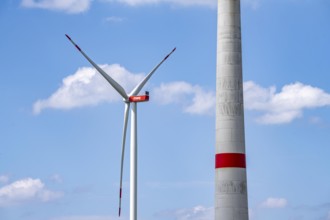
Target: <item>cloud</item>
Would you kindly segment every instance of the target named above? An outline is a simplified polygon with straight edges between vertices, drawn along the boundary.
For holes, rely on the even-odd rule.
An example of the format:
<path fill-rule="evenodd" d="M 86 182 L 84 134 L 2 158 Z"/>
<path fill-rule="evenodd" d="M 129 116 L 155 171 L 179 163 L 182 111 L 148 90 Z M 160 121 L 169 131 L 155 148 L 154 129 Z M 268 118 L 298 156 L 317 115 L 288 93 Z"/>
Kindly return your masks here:
<path fill-rule="evenodd" d="M 297 82 L 283 86 L 280 92 L 276 92 L 276 87 L 272 86 L 268 88 L 264 88 L 252 81 L 248 81 L 243 84 L 244 90 L 244 104 L 246 110 L 258 111 L 264 113 L 259 117 L 257 118 L 257 122 L 264 124 L 280 124 L 289 123 L 302 116 L 305 109 L 310 109 L 328 106 L 330 106 L 330 95 L 319 88 Z M 212 91 L 207 91 L 198 85 L 192 85 L 186 82 L 178 82 L 164 83 L 154 90 L 155 100 L 162 104 L 179 104 L 183 106 L 184 112 L 192 114 L 206 115 L 210 115 L 214 114 L 215 104 L 215 93 Z"/>
<path fill-rule="evenodd" d="M 87 184 L 89 185 L 82 185 L 74 187 L 72 191 L 73 194 L 83 194 L 92 192 L 93 188 L 93 185 L 91 184 Z"/>
<path fill-rule="evenodd" d="M 35 8 L 51 10 L 56 11 L 62 11 L 69 14 L 76 14 L 88 11 L 90 8 L 93 0 L 21 0 L 21 6 L 27 8 Z M 154 4 L 167 4 L 186 7 L 193 6 L 200 6 L 204 7 L 217 8 L 217 0 L 103 0 L 103 2 L 118 3 L 134 7 L 138 6 Z M 243 0 L 242 3 L 254 9 L 258 8 L 260 4 L 260 0 Z M 114 17 L 110 17 L 110 20 L 106 19 L 107 21 L 116 22 L 123 20 L 120 18 Z"/>
<path fill-rule="evenodd" d="M 178 81 L 176 82 L 166 83 L 162 83 L 159 87 L 154 89 L 155 100 L 161 104 L 168 104 L 177 103 L 183 105 L 183 110 L 187 113 L 201 115 L 209 114 L 214 114 L 215 98 L 214 92 L 205 90 L 201 87 L 197 85 L 192 85 L 186 82 L 182 81 Z"/>
<path fill-rule="evenodd" d="M 205 6 L 213 8 L 217 8 L 217 0 L 106 0 L 109 2 L 115 2 L 125 4 L 131 6 L 139 6 L 149 4 L 167 4 L 183 6 Z M 254 9 L 258 8 L 260 4 L 260 0 L 243 0 L 242 3 L 245 4 Z"/>
<path fill-rule="evenodd" d="M 73 74 L 63 79 L 62 84 L 59 89 L 52 94 L 49 98 L 36 101 L 33 106 L 33 110 L 34 114 L 38 114 L 43 110 L 48 108 L 59 109 L 70 109 L 85 106 L 93 106 L 105 102 L 112 102 L 121 100 L 121 97 L 117 93 L 99 73 L 93 67 L 81 67 Z M 132 74 L 123 67 L 117 64 L 111 65 L 101 65 L 102 68 L 126 89 L 130 89 L 143 79 L 144 74 Z"/>
<path fill-rule="evenodd" d="M 200 181 L 181 182 L 163 182 L 155 181 L 151 181 L 146 183 L 147 186 L 153 189 L 157 189 L 180 188 L 178 189 L 183 188 L 206 188 L 213 187 L 214 182 Z"/>
<path fill-rule="evenodd" d="M 39 179 L 26 178 L 26 179 L 19 180 L 10 184 L 0 188 L 0 207 L 4 207 L 9 206 L 18 205 L 26 202 L 35 201 L 47 202 L 62 197 L 63 194 L 60 192 L 54 192 L 46 189 L 44 183 Z"/>
<path fill-rule="evenodd" d="M 51 218 L 50 220 L 115 220 L 119 219 L 126 220 L 126 218 L 125 217 L 117 218 L 119 217 L 109 216 L 103 216 L 91 215 L 89 216 L 67 216 Z"/>
<path fill-rule="evenodd" d="M 180 209 L 165 211 L 160 212 L 155 214 L 155 217 L 161 217 L 179 220 L 207 220 L 214 219 L 214 209 L 213 207 L 207 208 L 203 206 L 196 206 L 192 208 Z"/>
<path fill-rule="evenodd" d="M 260 0 L 243 0 L 242 3 L 247 5 L 253 9 L 255 9 L 259 8 L 260 4 Z"/>
<path fill-rule="evenodd" d="M 322 119 L 316 116 L 313 116 L 309 118 L 309 122 L 312 124 L 321 124 L 322 123 Z"/>
<path fill-rule="evenodd" d="M 58 90 L 56 91 L 48 98 L 36 101 L 33 106 L 33 114 L 40 114 L 45 109 L 49 108 L 56 109 L 71 109 L 86 106 L 93 106 L 105 102 L 113 102 L 120 101 L 121 97 L 117 93 L 95 69 L 91 67 L 79 68 L 74 74 L 63 79 L 62 84 Z M 206 91 L 197 85 L 192 85 L 186 82 L 180 82 L 164 83 L 154 89 L 153 93 L 154 99 L 161 104 L 181 104 L 184 112 L 191 114 L 196 114 L 200 115 L 207 114 L 213 114 L 215 102 L 214 93 L 210 91 Z M 144 74 L 134 74 L 130 72 L 123 67 L 117 64 L 113 64 L 111 65 L 102 65 L 101 67 L 115 79 L 120 84 L 128 91 L 129 91 L 143 79 Z"/>
<path fill-rule="evenodd" d="M 258 122 L 265 124 L 278 124 L 289 123 L 298 118 L 303 116 L 303 109 L 311 109 L 321 107 L 330 106 L 330 95 L 321 89 L 316 87 L 313 87 L 309 85 L 305 85 L 299 82 L 294 83 L 283 86 L 280 92 L 276 93 L 276 88 L 273 86 L 268 88 L 264 88 L 251 81 L 244 82 L 244 92 L 245 108 L 249 110 L 253 110 L 265 112 L 265 114 L 258 118 Z"/>
<path fill-rule="evenodd" d="M 188 6 L 205 6 L 216 7 L 217 3 L 217 1 L 215 0 L 106 0 L 109 2 L 115 2 L 125 4 L 131 6 L 138 6 L 148 4 L 157 4 L 166 3 L 175 5 Z"/>
<path fill-rule="evenodd" d="M 124 21 L 126 19 L 122 17 L 112 16 L 111 16 L 106 18 L 105 19 L 106 22 L 115 23 L 119 23 Z"/>
<path fill-rule="evenodd" d="M 90 7 L 92 0 L 22 0 L 21 2 L 21 6 L 28 8 L 36 8 L 52 10 L 57 11 L 63 11 L 70 14 L 74 14 L 83 12 L 87 11 Z"/>
<path fill-rule="evenodd" d="M 265 88 L 252 81 L 248 81 L 243 83 L 244 93 L 244 105 L 246 110 L 257 111 L 263 113 L 257 118 L 257 122 L 264 124 L 280 124 L 289 123 L 298 118 L 303 117 L 303 110 L 330 106 L 330 95 L 319 88 L 297 82 L 283 86 L 278 93 L 275 86 Z M 106 102 L 116 102 L 122 99 L 117 93 L 95 69 L 91 67 L 83 67 L 78 69 L 75 73 L 63 79 L 62 84 L 52 95 L 45 99 L 37 100 L 33 106 L 33 113 L 38 114 L 44 110 L 49 108 L 56 109 L 71 109 L 86 106 L 94 106 Z M 162 105 L 176 104 L 181 106 L 183 112 L 194 115 L 214 115 L 215 109 L 215 92 L 211 90 L 207 90 L 199 85 L 193 85 L 184 81 L 174 81 L 176 82 L 163 83 L 159 86 L 154 88 L 152 92 L 153 100 Z M 132 73 L 119 64 L 105 65 L 100 66 L 128 91 L 129 91 L 144 78 L 144 74 L 136 74 Z M 314 116 L 314 123 L 319 122 L 320 119 Z"/>
<path fill-rule="evenodd" d="M 56 183 L 62 183 L 63 181 L 60 175 L 58 174 L 53 174 L 50 178 L 50 180 Z"/>
<path fill-rule="evenodd" d="M 254 219 L 255 213 L 253 209 L 249 208 L 248 211 L 249 220 L 250 219 Z"/>
<path fill-rule="evenodd" d="M 271 197 L 265 200 L 265 201 L 261 203 L 261 207 L 268 208 L 284 208 L 286 207 L 288 203 L 286 199 L 284 198 L 273 198 Z"/>
<path fill-rule="evenodd" d="M 0 183 L 7 183 L 9 181 L 9 177 L 6 175 L 1 175 L 0 178 Z"/>

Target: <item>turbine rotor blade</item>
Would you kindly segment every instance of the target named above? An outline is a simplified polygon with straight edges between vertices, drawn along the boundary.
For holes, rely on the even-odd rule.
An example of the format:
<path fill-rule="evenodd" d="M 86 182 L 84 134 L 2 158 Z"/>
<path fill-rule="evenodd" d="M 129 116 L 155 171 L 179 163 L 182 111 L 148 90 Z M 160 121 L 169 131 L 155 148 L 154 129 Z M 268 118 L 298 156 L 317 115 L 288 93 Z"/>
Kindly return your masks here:
<path fill-rule="evenodd" d="M 78 50 L 91 64 L 111 85 L 126 101 L 128 98 L 128 96 L 126 92 L 122 86 L 120 85 L 113 79 L 103 70 L 87 56 L 81 48 L 66 34 L 65 36 L 69 39 L 69 40 Z"/>
<path fill-rule="evenodd" d="M 156 66 L 154 68 L 139 84 L 135 87 L 129 95 L 130 96 L 134 96 L 138 94 L 143 87 L 153 74 L 160 66 L 176 49 L 175 47 L 168 55 L 166 55 L 164 59 Z"/>
<path fill-rule="evenodd" d="M 126 138 L 127 124 L 128 120 L 129 112 L 130 103 L 128 102 L 125 103 L 124 118 L 123 132 L 122 143 L 122 148 L 121 163 L 120 178 L 120 182 L 119 199 L 119 210 L 118 214 L 120 217 L 121 213 L 121 209 L 122 191 L 122 186 L 123 172 L 124 160 L 125 146 Z"/>

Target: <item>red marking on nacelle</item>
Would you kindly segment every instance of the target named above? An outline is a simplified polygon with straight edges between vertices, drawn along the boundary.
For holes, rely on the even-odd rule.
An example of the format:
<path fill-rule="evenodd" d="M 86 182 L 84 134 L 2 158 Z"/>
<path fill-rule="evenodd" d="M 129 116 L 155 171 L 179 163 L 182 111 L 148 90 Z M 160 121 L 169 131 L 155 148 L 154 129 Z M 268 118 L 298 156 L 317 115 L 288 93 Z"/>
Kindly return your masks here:
<path fill-rule="evenodd" d="M 215 155 L 215 168 L 246 168 L 246 161 L 245 154 L 237 153 L 221 153 Z"/>
<path fill-rule="evenodd" d="M 142 95 L 140 96 L 130 96 L 129 99 L 130 102 L 144 102 L 149 101 L 149 95 Z"/>

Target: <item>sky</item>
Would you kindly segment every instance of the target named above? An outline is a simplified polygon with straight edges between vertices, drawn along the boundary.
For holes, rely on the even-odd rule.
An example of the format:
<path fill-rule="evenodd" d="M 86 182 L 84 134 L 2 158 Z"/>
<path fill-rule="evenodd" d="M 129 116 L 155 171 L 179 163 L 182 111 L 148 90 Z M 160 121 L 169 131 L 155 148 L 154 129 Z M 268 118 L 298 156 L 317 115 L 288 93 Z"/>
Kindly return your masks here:
<path fill-rule="evenodd" d="M 214 200 L 215 106 L 217 0 L 2 0 L 0 4 L 0 26 L 1 30 L 0 53 L 0 97 L 2 101 L 0 112 L 0 220 L 117 220 L 121 144 L 124 106 L 120 97 L 73 46 L 65 37 L 66 33 L 102 68 L 129 91 L 176 46 L 177 51 L 157 70 L 143 90 L 150 91 L 150 102 L 138 104 L 138 218 L 144 220 L 213 220 Z M 241 0 L 244 92 L 249 211 L 250 220 L 330 220 L 330 135 L 330 42 L 330 0 Z M 129 219 L 129 149 L 125 155 L 122 220 Z"/>

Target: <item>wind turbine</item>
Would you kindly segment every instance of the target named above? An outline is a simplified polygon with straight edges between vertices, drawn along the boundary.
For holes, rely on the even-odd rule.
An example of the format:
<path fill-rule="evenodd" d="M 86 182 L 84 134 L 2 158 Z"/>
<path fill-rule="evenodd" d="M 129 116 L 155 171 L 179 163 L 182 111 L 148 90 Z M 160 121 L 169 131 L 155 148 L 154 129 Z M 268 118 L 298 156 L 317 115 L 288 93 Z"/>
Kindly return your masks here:
<path fill-rule="evenodd" d="M 119 202 L 119 210 L 118 214 L 121 215 L 122 186 L 125 146 L 127 126 L 130 106 L 132 102 L 131 111 L 131 125 L 130 164 L 130 220 L 137 220 L 137 103 L 149 101 L 149 93 L 147 92 L 143 95 L 137 95 L 153 74 L 160 66 L 176 49 L 175 47 L 159 64 L 154 67 L 151 71 L 130 93 L 126 93 L 125 89 L 113 79 L 104 71 L 87 56 L 83 50 L 66 34 L 66 36 L 71 42 L 78 50 L 90 63 L 110 84 L 122 97 L 125 104 L 124 115 L 123 133 L 122 140 L 122 149 L 121 164 L 120 179 Z"/>

